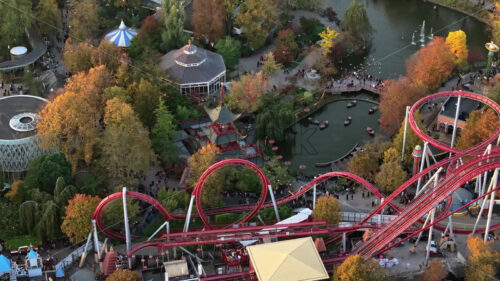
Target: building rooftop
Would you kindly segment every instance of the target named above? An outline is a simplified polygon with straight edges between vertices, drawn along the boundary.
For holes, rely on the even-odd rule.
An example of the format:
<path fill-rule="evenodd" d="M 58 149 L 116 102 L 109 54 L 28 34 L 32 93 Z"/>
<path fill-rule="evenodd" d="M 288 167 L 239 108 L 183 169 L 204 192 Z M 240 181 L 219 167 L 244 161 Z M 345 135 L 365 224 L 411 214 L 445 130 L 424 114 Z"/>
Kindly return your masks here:
<path fill-rule="evenodd" d="M 220 105 L 215 108 L 211 109 L 205 106 L 205 110 L 209 116 L 212 121 L 212 122 L 220 124 L 226 124 L 234 122 L 235 120 L 239 118 L 241 114 L 234 114 L 224 105 Z"/>
<path fill-rule="evenodd" d="M 188 44 L 179 49 L 170 51 L 160 59 L 160 68 L 169 73 L 170 77 L 178 83 L 182 85 L 187 84 L 207 83 L 226 71 L 226 68 L 222 56 L 218 54 L 195 46 L 196 45 Z"/>
<path fill-rule="evenodd" d="M 35 135 L 36 129 L 37 113 L 49 102 L 42 98 L 34 96 L 23 95 L 21 96 L 11 96 L 0 98 L 0 140 L 13 140 L 25 138 Z"/>
<path fill-rule="evenodd" d="M 460 107 L 459 120 L 463 121 L 467 120 L 470 113 L 474 110 L 479 109 L 483 106 L 481 103 L 475 100 L 464 98 L 462 97 Z M 439 114 L 451 118 L 455 118 L 456 110 L 458 99 L 457 97 L 449 97 L 443 105 Z"/>

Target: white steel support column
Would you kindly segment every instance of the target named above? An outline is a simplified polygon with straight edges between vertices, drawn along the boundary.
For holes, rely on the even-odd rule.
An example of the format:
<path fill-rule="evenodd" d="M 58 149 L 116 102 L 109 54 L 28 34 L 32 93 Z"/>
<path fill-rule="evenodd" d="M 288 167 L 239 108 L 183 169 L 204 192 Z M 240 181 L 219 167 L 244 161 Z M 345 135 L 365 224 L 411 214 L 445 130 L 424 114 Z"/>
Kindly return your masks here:
<path fill-rule="evenodd" d="M 317 191 L 316 186 L 318 185 L 314 184 L 313 189 L 313 210 L 315 209 L 316 201 L 316 195 L 317 197 L 316 189 Z"/>
<path fill-rule="evenodd" d="M 126 196 L 127 188 L 123 186 L 122 195 L 123 203 L 124 223 L 125 232 L 126 240 L 126 246 L 128 261 L 129 268 L 132 268 L 132 260 L 130 256 L 128 256 L 128 254 L 131 249 L 131 236 L 130 231 L 128 214 L 127 209 L 127 200 Z"/>
<path fill-rule="evenodd" d="M 89 247 L 90 242 L 92 239 L 92 231 L 90 231 L 88 237 L 86 244 L 84 248 L 79 266 L 81 268 L 83 267 L 85 260 L 87 256 L 87 252 Z"/>
<path fill-rule="evenodd" d="M 195 198 L 195 195 L 191 195 L 190 203 L 188 208 L 188 212 L 187 213 L 184 227 L 183 232 L 188 232 L 192 210 Z"/>
<path fill-rule="evenodd" d="M 167 224 L 168 226 L 168 223 L 170 222 L 166 221 L 146 240 L 149 241 L 157 234 L 163 229 L 163 227 L 167 226 L 167 230 L 167 234 L 168 232 L 168 228 Z"/>
<path fill-rule="evenodd" d="M 432 211 L 432 210 L 427 214 L 427 218 L 426 218 L 422 227 L 423 228 L 425 228 L 427 225 L 431 215 Z M 414 244 L 414 247 L 416 247 L 420 240 L 423 233 L 423 231 L 421 231 L 418 236 Z"/>
<path fill-rule="evenodd" d="M 488 236 L 490 228 L 492 215 L 494 205 L 495 193 L 497 192 L 492 192 L 490 196 L 488 213 L 484 239 L 486 243 Z M 493 184 L 491 185 L 491 189 L 493 189 L 497 187 L 498 181 L 498 174 L 499 168 L 495 169 L 494 175 L 492 177 L 491 181 Z"/>
<path fill-rule="evenodd" d="M 96 220 L 92 220 L 93 227 L 94 243 L 94 249 L 97 254 L 98 258 L 98 260 L 101 260 L 101 256 L 100 252 L 98 236 L 96 222 Z"/>
<path fill-rule="evenodd" d="M 405 161 L 404 160 L 405 149 L 406 143 L 407 130 L 408 124 L 408 119 L 410 110 L 410 106 L 406 106 L 405 116 L 404 131 L 403 140 L 401 156 L 401 162 Z"/>
<path fill-rule="evenodd" d="M 430 254 L 430 249 L 432 238 L 433 231 L 433 227 L 432 225 L 434 222 L 435 206 L 432 210 L 430 222 L 431 226 L 429 229 L 428 240 L 426 250 L 426 263 L 428 262 Z"/>
<path fill-rule="evenodd" d="M 472 235 L 474 235 L 479 221 L 481 218 L 486 202 L 483 197 L 483 199 L 481 203 L 481 207 L 477 217 L 472 231 Z M 489 192 L 493 187 L 493 181 L 491 181 L 488 188 L 486 192 Z"/>
<path fill-rule="evenodd" d="M 438 178 L 439 173 L 444 169 L 441 166 L 431 177 L 424 185 L 421 189 L 417 191 L 415 196 L 419 195 L 422 192 L 432 183 L 434 183 L 436 186 L 436 182 Z"/>
<path fill-rule="evenodd" d="M 455 116 L 453 128 L 451 144 L 451 147 L 454 147 L 455 142 L 456 138 L 457 125 L 460 111 L 461 97 L 462 96 L 458 96 L 458 100 L 457 102 Z"/>
<path fill-rule="evenodd" d="M 453 225 L 452 216 L 454 215 L 451 215 L 448 217 L 449 221 L 449 233 L 451 238 L 455 241 L 453 230 Z"/>
<path fill-rule="evenodd" d="M 346 245 L 346 232 L 343 232 L 342 235 L 342 243 L 343 251 L 346 252 L 347 252 Z"/>
<path fill-rule="evenodd" d="M 268 185 L 268 190 L 270 194 L 274 209 L 276 217 L 278 222 L 280 221 L 280 218 L 276 202 L 272 188 L 272 186 L 270 185 Z"/>
<path fill-rule="evenodd" d="M 428 149 L 428 142 L 424 142 L 424 146 L 422 156 L 423 158 L 421 160 L 419 171 L 418 170 L 419 173 L 423 171 L 425 163 L 424 157 L 426 157 Z M 416 193 L 419 193 L 420 189 L 420 185 L 421 185 L 422 178 L 421 177 L 418 179 Z"/>

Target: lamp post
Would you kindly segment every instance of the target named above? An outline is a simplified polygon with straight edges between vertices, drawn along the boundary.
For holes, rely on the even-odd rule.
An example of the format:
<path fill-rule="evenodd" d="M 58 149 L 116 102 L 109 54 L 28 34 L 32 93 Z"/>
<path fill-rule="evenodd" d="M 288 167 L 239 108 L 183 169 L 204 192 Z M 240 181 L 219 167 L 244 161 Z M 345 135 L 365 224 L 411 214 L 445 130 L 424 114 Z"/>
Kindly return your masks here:
<path fill-rule="evenodd" d="M 488 51 L 488 59 L 486 76 L 489 78 L 491 75 L 491 68 L 493 63 L 493 59 L 495 55 L 499 50 L 499 46 L 492 42 L 489 42 L 485 44 L 485 47 Z"/>

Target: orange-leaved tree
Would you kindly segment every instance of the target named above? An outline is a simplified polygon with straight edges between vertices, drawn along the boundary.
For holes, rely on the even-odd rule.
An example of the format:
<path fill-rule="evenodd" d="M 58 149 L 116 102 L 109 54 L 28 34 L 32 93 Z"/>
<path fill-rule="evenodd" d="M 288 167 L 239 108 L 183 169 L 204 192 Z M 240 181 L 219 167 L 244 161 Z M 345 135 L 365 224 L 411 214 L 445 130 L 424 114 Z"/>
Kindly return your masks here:
<path fill-rule="evenodd" d="M 460 69 L 464 69 L 467 65 L 468 61 L 468 51 L 466 41 L 466 36 L 465 32 L 461 30 L 456 30 L 458 31 L 450 32 L 446 38 L 446 44 L 449 48 L 454 57 L 454 61 L 456 66 Z"/>
<path fill-rule="evenodd" d="M 480 237 L 476 237 L 469 235 L 467 242 L 467 247 L 469 255 L 468 257 L 466 271 L 466 281 L 488 281 L 492 280 L 496 273 L 497 269 L 494 264 L 500 262 L 500 253 L 493 251 L 492 246 L 493 241 L 484 242 L 484 240 Z"/>
<path fill-rule="evenodd" d="M 376 260 L 372 259 L 364 259 L 361 255 L 357 254 L 351 256 L 344 261 L 339 267 L 334 268 L 333 281 L 381 281 L 385 279 L 386 275 L 382 268 Z"/>
<path fill-rule="evenodd" d="M 194 27 L 194 31 L 196 35 L 202 38 L 207 38 L 213 42 L 225 36 L 226 31 L 225 20 L 226 19 L 224 5 L 224 0 L 194 0 L 193 7 L 192 23 Z"/>
<path fill-rule="evenodd" d="M 465 127 L 462 131 L 460 136 L 457 142 L 457 147 L 461 149 L 465 149 L 473 146 L 491 137 L 498 128 L 500 124 L 499 116 L 491 109 L 486 109 L 483 113 L 479 110 L 475 110 L 470 113 Z"/>
<path fill-rule="evenodd" d="M 433 258 L 429 263 L 424 272 L 421 274 L 420 279 L 422 281 L 441 281 L 445 279 L 448 273 L 448 271 L 444 265 L 439 258 Z"/>
<path fill-rule="evenodd" d="M 258 110 L 262 105 L 262 98 L 268 89 L 269 91 L 269 85 L 266 80 L 264 73 L 259 72 L 257 73 L 249 73 L 241 76 L 240 80 L 232 83 L 232 86 L 227 99 L 229 104 L 231 105 L 231 108 L 236 109 L 241 112 L 252 113 Z"/>
<path fill-rule="evenodd" d="M 64 220 L 61 226 L 61 230 L 64 232 L 71 242 L 76 243 L 85 240 L 92 227 L 91 219 L 94 212 L 96 208 L 100 201 L 100 197 L 81 194 L 76 194 L 72 199 L 68 201 L 68 206 L 66 207 L 66 211 Z"/>
<path fill-rule="evenodd" d="M 118 270 L 113 273 L 106 278 L 106 281 L 140 281 L 141 279 L 139 275 L 136 271 L 128 270 L 120 270 L 122 269 Z"/>
<path fill-rule="evenodd" d="M 404 119 L 405 115 L 406 106 L 410 106 L 425 95 L 425 93 L 421 88 L 414 86 L 408 78 L 403 77 L 395 81 L 390 81 L 386 87 L 385 86 L 380 97 L 380 106 L 381 116 L 379 120 L 381 128 L 383 131 L 391 135 L 396 133 Z"/>
<path fill-rule="evenodd" d="M 427 92 L 435 90 L 450 75 L 453 70 L 455 65 L 454 61 L 454 57 L 450 49 L 446 44 L 444 38 L 440 37 L 435 37 L 432 41 L 413 55 L 406 62 L 407 75 L 413 84 Z"/>
<path fill-rule="evenodd" d="M 312 215 L 314 221 L 325 221 L 331 224 L 336 224 L 340 222 L 341 216 L 340 211 L 341 213 L 341 206 L 339 202 L 331 195 L 327 196 L 323 196 L 318 198 L 314 209 Z"/>

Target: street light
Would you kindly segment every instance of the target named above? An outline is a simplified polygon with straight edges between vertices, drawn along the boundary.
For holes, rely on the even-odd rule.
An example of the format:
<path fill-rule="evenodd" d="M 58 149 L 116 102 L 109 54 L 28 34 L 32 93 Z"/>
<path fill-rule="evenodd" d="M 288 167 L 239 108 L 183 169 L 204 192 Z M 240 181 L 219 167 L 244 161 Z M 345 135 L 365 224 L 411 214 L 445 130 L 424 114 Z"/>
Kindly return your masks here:
<path fill-rule="evenodd" d="M 487 77 L 490 77 L 491 73 L 491 68 L 495 54 L 496 53 L 499 51 L 499 47 L 493 42 L 489 42 L 485 44 L 485 48 L 489 51 L 488 54 L 488 58 L 487 71 L 486 73 Z"/>

